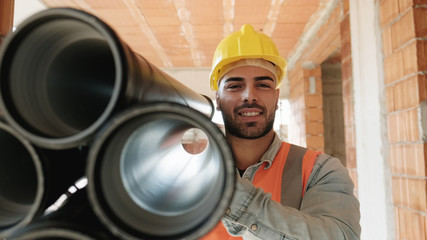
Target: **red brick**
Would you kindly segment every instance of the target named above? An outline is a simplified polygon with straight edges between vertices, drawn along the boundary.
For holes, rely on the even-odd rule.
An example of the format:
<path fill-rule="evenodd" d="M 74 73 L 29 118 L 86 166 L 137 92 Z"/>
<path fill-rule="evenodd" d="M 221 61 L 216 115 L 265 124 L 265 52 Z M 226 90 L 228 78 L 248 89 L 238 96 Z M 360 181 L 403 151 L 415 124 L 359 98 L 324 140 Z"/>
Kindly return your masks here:
<path fill-rule="evenodd" d="M 396 110 L 400 110 L 410 108 L 417 107 L 419 103 L 418 88 L 418 80 L 417 76 L 413 76 L 413 77 L 406 79 L 395 84 L 393 88 L 394 101 Z"/>
<path fill-rule="evenodd" d="M 345 36 L 347 37 L 341 37 L 341 56 L 342 60 L 346 60 L 351 57 L 351 37 L 349 36 Z"/>
<path fill-rule="evenodd" d="M 423 5 L 427 4 L 427 0 L 410 0 L 412 1 L 414 6 Z"/>
<path fill-rule="evenodd" d="M 323 105 L 323 99 L 322 94 L 318 93 L 319 94 L 308 94 L 305 96 L 306 106 L 307 107 L 322 107 Z"/>
<path fill-rule="evenodd" d="M 427 75 L 423 75 L 419 74 L 418 76 L 417 74 L 418 87 L 418 91 L 419 101 L 420 103 L 426 100 L 427 100 Z"/>
<path fill-rule="evenodd" d="M 395 235 L 397 239 L 400 239 L 400 234 L 401 236 L 400 231 L 400 220 L 401 218 L 399 208 L 395 206 L 394 209 L 394 218 L 396 227 L 395 228 Z"/>
<path fill-rule="evenodd" d="M 351 0 L 343 0 L 343 13 L 344 15 L 348 13 L 349 13 L 349 1 Z"/>
<path fill-rule="evenodd" d="M 320 66 L 316 66 L 313 68 L 309 68 L 311 69 L 305 68 L 303 68 L 304 79 L 305 78 L 307 78 L 311 76 L 320 77 L 321 77 L 321 68 Z"/>
<path fill-rule="evenodd" d="M 417 56 L 417 65 L 418 71 L 427 71 L 427 40 L 420 40 L 416 42 L 416 51 L 415 49 Z"/>
<path fill-rule="evenodd" d="M 412 142 L 419 141 L 420 139 L 419 131 L 418 126 L 419 125 L 418 121 L 418 114 L 417 109 L 413 109 L 406 111 L 401 111 L 395 114 L 389 114 L 388 119 L 388 124 L 389 138 L 390 142 Z"/>
<path fill-rule="evenodd" d="M 411 223 L 411 225 L 408 225 L 408 232 L 410 232 L 411 233 L 407 235 L 411 238 L 407 238 L 409 239 L 420 240 L 425 240 L 426 238 L 426 232 L 424 219 L 425 219 L 423 215 L 422 215 L 418 212 L 408 212 L 408 218 L 411 220 L 407 221 Z"/>
<path fill-rule="evenodd" d="M 324 127 L 323 123 L 319 122 L 308 122 L 310 123 L 306 123 L 306 134 L 309 135 L 319 135 L 324 133 Z"/>
<path fill-rule="evenodd" d="M 389 84 L 394 82 L 399 79 L 401 79 L 404 75 L 404 74 L 403 51 L 401 50 L 399 51 L 394 53 L 390 55 L 385 57 L 384 60 L 385 80 L 386 84 Z"/>
<path fill-rule="evenodd" d="M 398 3 L 399 7 L 399 12 L 402 13 L 406 11 L 410 8 L 412 8 L 413 4 L 413 1 L 415 0 L 397 0 L 396 2 Z"/>
<path fill-rule="evenodd" d="M 388 136 L 389 142 L 391 143 L 395 143 L 399 142 L 400 138 L 399 129 L 400 131 L 399 126 L 397 121 L 398 119 L 398 115 L 396 114 L 389 114 L 387 117 Z"/>
<path fill-rule="evenodd" d="M 350 28 L 350 18 L 348 13 L 341 21 L 340 24 L 340 35 L 341 39 L 349 38 L 351 33 Z"/>
<path fill-rule="evenodd" d="M 386 105 L 387 111 L 388 113 L 393 112 L 396 110 L 394 102 L 394 86 L 388 86 L 390 87 L 386 87 Z"/>
<path fill-rule="evenodd" d="M 402 54 L 404 66 L 403 71 L 403 76 L 407 76 L 415 73 L 418 72 L 418 71 L 417 49 L 418 45 L 416 40 L 408 45 L 404 48 Z"/>
<path fill-rule="evenodd" d="M 396 49 L 415 37 L 415 31 L 413 10 L 411 8 L 411 10 L 405 13 L 401 17 L 398 21 L 391 26 L 392 35 L 392 39 L 393 49 Z"/>
<path fill-rule="evenodd" d="M 322 136 L 316 135 L 318 136 L 307 136 L 307 147 L 314 150 L 319 151 L 323 151 L 324 147 L 324 137 Z"/>
<path fill-rule="evenodd" d="M 421 8 L 414 8 L 414 12 L 415 32 L 415 36 L 419 38 L 423 37 L 427 37 L 427 8 L 425 7 Z"/>
<path fill-rule="evenodd" d="M 426 182 L 427 180 L 423 179 L 420 179 L 408 178 L 408 193 L 410 197 L 409 200 L 409 207 L 412 209 L 419 210 L 417 211 L 427 212 L 426 205 Z"/>
<path fill-rule="evenodd" d="M 391 173 L 394 174 L 400 175 L 404 174 L 403 164 L 405 159 L 404 158 L 404 149 L 403 145 L 399 144 L 392 144 L 390 147 L 390 157 L 389 155 L 390 167 Z"/>
<path fill-rule="evenodd" d="M 419 141 L 420 139 L 419 131 L 418 127 L 419 123 L 417 109 L 414 109 L 406 111 L 401 111 L 394 114 L 389 114 L 387 118 L 388 130 L 389 139 L 390 143 L 408 142 L 412 142 Z"/>
<path fill-rule="evenodd" d="M 387 56 L 393 53 L 392 33 L 391 28 L 392 27 L 385 27 L 382 34 L 383 48 L 383 53 L 386 57 Z"/>
<path fill-rule="evenodd" d="M 382 27 L 386 26 L 387 25 L 394 19 L 399 15 L 399 6 L 397 1 L 395 0 L 385 0 L 380 3 L 380 23 Z"/>
<path fill-rule="evenodd" d="M 393 203 L 396 205 L 403 205 L 402 192 L 402 184 L 401 179 L 400 177 L 392 176 L 392 180 L 391 178 L 392 183 L 392 187 Z"/>
<path fill-rule="evenodd" d="M 321 108 L 307 108 L 305 111 L 305 117 L 306 121 L 323 121 L 323 112 Z"/>
<path fill-rule="evenodd" d="M 11 31 L 13 26 L 14 8 L 14 1 L 12 0 L 2 0 L 0 4 L 0 37 L 5 36 Z"/>
<path fill-rule="evenodd" d="M 405 163 L 405 172 L 402 174 L 405 174 L 409 176 L 421 177 L 421 178 L 426 176 L 425 168 L 426 166 L 425 167 L 424 145 L 422 144 L 406 144 L 401 147 L 402 151 L 402 153 L 401 157 L 406 160 Z"/>

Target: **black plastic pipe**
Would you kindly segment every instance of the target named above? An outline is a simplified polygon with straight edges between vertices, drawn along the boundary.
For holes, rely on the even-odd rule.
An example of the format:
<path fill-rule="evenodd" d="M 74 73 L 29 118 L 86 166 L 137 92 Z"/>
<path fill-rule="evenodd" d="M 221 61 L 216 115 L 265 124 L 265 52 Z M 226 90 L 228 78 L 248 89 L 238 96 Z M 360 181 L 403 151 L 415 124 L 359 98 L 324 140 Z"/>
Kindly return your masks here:
<path fill-rule="evenodd" d="M 117 240 L 96 217 L 88 201 L 86 189 L 84 188 L 78 190 L 67 198 L 63 204 L 59 208 L 59 209 L 44 216 L 16 231 L 7 240 L 92 240 Z"/>
<path fill-rule="evenodd" d="M 89 152 L 87 170 L 89 199 L 101 221 L 122 239 L 198 239 L 210 231 L 221 219 L 231 199 L 235 184 L 235 171 L 233 156 L 227 141 L 219 128 L 204 115 L 199 112 L 177 104 L 167 103 L 158 103 L 128 109 L 110 121 L 96 138 Z M 200 151 L 193 152 L 184 146 L 185 134 L 196 129 L 205 136 L 206 144 Z"/>
<path fill-rule="evenodd" d="M 5 123 L 0 121 L 0 151 L 1 155 L 0 166 L 0 239 L 9 235 L 16 230 L 28 224 L 41 216 L 46 209 L 52 204 L 78 179 L 84 175 L 85 160 L 78 149 L 58 151 L 41 149 L 34 146 Z"/>
<path fill-rule="evenodd" d="M 0 48 L 0 105 L 7 121 L 19 132 L 31 142 L 38 146 L 54 149 L 64 149 L 86 144 L 105 121 L 116 112 L 136 103 L 173 102 L 188 106 L 212 118 L 214 109 L 210 99 L 193 91 L 153 65 L 144 58 L 130 49 L 106 23 L 91 14 L 76 9 L 62 8 L 53 8 L 34 14 L 17 27 L 16 31 L 8 35 Z"/>

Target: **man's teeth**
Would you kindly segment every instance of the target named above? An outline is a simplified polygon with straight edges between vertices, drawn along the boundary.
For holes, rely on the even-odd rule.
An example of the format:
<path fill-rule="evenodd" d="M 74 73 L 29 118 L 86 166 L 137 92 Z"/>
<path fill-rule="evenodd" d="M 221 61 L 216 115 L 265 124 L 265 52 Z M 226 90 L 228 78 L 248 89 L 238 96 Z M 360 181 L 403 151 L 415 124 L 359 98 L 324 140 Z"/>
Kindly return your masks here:
<path fill-rule="evenodd" d="M 259 112 L 243 112 L 242 115 L 248 117 L 252 116 L 256 116 L 260 114 Z"/>

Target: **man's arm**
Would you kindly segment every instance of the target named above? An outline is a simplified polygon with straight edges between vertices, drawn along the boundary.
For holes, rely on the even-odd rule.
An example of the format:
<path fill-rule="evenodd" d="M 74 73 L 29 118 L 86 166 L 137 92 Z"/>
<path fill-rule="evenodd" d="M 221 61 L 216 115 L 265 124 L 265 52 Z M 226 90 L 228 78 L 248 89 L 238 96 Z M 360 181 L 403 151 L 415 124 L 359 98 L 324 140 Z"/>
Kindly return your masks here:
<path fill-rule="evenodd" d="M 239 178 L 234 197 L 230 205 L 230 212 L 222 220 L 229 233 L 236 236 L 242 236 L 246 239 L 263 239 L 267 240 L 282 239 L 323 239 L 327 240 L 344 239 L 359 239 L 361 229 L 359 223 L 360 218 L 359 203 L 353 194 L 354 186 L 345 167 L 335 158 L 330 158 L 323 153 L 317 158 L 307 186 L 307 190 L 302 201 L 300 210 L 290 207 L 286 207 L 275 201 L 271 200 L 271 194 L 265 193 L 260 188 L 256 188 L 248 181 Z"/>

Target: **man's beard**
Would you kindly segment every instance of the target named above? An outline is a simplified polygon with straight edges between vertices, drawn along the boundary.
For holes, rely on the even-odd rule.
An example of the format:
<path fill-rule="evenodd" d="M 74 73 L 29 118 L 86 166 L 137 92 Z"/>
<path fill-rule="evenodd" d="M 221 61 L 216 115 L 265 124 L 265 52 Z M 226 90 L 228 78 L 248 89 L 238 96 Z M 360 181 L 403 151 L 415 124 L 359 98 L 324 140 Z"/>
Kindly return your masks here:
<path fill-rule="evenodd" d="M 260 138 L 264 136 L 272 130 L 274 124 L 275 114 L 275 110 L 273 110 L 269 116 L 268 114 L 265 124 L 262 126 L 260 126 L 256 129 L 251 130 L 248 128 L 254 128 L 261 123 L 257 122 L 246 122 L 240 123 L 234 122 L 232 116 L 228 113 L 222 110 L 223 119 L 225 127 L 228 133 L 236 137 L 246 139 L 255 139 Z M 249 107 L 253 107 L 262 109 L 262 112 L 266 113 L 265 109 L 257 105 L 255 106 L 242 106 L 234 110 L 232 114 L 236 115 L 239 108 Z"/>

